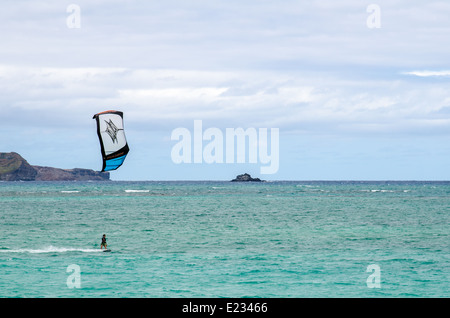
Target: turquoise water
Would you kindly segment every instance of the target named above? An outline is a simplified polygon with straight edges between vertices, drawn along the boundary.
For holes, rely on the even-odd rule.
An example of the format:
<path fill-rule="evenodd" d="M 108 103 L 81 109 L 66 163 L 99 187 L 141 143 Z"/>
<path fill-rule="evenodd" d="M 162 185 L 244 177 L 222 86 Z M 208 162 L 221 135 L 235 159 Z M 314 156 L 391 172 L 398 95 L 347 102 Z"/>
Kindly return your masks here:
<path fill-rule="evenodd" d="M 0 182 L 0 297 L 293 297 L 448 297 L 450 288 L 450 249 L 449 244 L 450 182 L 292 182 L 244 183 L 223 182 Z M 379 285 L 369 289 L 368 278 L 376 272 L 366 271 L 374 263 L 379 269 Z M 105 232 L 111 253 L 99 252 L 101 237 Z M 67 281 L 76 273 L 69 268 L 74 265 L 78 267 L 77 287 Z"/>

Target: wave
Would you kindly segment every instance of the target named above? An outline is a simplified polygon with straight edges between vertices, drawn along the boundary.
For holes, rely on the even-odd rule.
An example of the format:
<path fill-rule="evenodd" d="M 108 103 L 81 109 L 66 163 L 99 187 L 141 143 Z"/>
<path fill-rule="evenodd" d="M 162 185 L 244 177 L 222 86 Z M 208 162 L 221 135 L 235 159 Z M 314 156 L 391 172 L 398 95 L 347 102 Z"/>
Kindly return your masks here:
<path fill-rule="evenodd" d="M 78 193 L 81 191 L 75 190 L 63 190 L 59 192 L 63 193 Z"/>
<path fill-rule="evenodd" d="M 30 249 L 26 248 L 22 249 L 0 249 L 0 253 L 28 253 L 32 254 L 53 253 L 58 253 L 75 252 L 92 253 L 103 252 L 99 248 L 97 249 L 72 248 L 65 248 L 59 247 L 50 246 L 39 249 Z"/>
<path fill-rule="evenodd" d="M 378 193 L 376 192 L 385 193 L 396 193 L 401 191 L 395 190 L 378 189 L 372 189 L 370 190 L 357 190 L 361 192 L 365 192 Z M 410 190 L 403 190 L 400 192 L 407 192 Z"/>
<path fill-rule="evenodd" d="M 151 191 L 149 190 L 138 190 L 128 189 L 124 191 L 127 193 L 147 193 Z"/>

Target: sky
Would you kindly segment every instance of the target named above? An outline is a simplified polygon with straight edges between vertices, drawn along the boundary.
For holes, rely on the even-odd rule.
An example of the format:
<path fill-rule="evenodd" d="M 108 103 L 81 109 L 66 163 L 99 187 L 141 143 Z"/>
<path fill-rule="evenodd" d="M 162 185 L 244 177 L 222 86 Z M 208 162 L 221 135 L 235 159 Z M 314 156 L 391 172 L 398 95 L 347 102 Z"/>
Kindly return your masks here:
<path fill-rule="evenodd" d="M 0 152 L 18 152 L 32 165 L 101 170 L 101 155 L 93 114 L 110 109 L 123 111 L 125 129 L 130 152 L 123 166 L 111 173 L 111 180 L 229 180 L 244 172 L 266 180 L 450 180 L 450 34 L 450 1 L 386 0 L 296 0 L 276 1 L 272 0 L 96 1 L 7 1 L 0 3 Z M 203 130 L 210 128 L 225 133 L 227 129 L 279 129 L 278 148 L 267 139 L 270 149 L 277 152 L 279 160 L 278 169 L 270 174 L 261 174 L 262 161 L 228 162 L 176 163 L 171 153 L 178 141 L 171 138 L 174 130 L 184 128 L 194 136 L 194 121 L 201 121 Z M 265 141 L 260 137 L 254 147 L 260 147 Z"/>

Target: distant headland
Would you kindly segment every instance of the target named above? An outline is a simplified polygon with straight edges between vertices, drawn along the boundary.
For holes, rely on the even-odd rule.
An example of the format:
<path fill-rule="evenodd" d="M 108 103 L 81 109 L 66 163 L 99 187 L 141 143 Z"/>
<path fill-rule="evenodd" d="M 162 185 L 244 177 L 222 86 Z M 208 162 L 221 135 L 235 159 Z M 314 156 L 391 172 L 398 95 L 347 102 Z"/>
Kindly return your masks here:
<path fill-rule="evenodd" d="M 89 169 L 73 168 L 75 169 L 62 169 L 50 167 L 30 165 L 22 156 L 14 152 L 8 153 L 0 152 L 0 181 L 101 181 L 110 179 L 110 174 L 107 172 L 99 172 Z"/>
<path fill-rule="evenodd" d="M 239 175 L 234 179 L 230 181 L 232 182 L 264 182 L 264 181 L 258 178 L 253 178 L 247 173 Z"/>

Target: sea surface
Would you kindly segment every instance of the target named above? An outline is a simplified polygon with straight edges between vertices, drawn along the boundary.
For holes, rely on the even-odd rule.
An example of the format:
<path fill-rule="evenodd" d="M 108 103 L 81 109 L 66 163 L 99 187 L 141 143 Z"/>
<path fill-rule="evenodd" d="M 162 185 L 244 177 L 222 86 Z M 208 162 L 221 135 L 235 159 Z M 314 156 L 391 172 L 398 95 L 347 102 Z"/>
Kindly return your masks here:
<path fill-rule="evenodd" d="M 301 181 L 252 183 L 210 182 L 112 182 L 0 182 L 0 297 L 96 297 L 149 297 L 153 298 L 196 297 L 265 297 L 269 298 L 326 297 L 450 297 L 450 182 L 309 182 Z M 109 254 L 99 250 L 103 233 L 107 238 Z"/>

